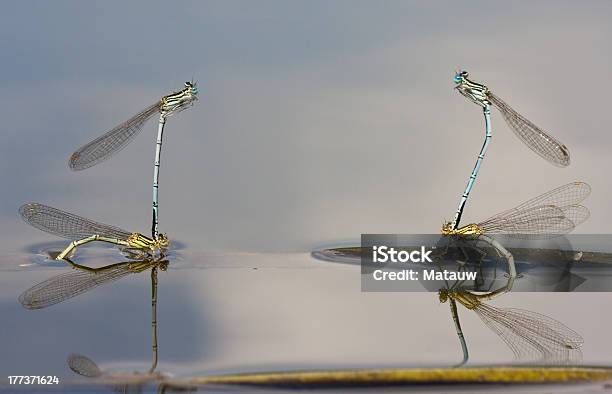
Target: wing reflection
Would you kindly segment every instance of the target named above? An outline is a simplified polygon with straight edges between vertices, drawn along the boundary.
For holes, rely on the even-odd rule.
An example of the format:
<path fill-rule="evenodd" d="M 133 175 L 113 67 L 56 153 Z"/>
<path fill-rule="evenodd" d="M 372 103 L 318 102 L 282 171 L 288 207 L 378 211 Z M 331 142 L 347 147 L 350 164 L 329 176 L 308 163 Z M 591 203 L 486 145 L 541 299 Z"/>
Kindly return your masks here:
<path fill-rule="evenodd" d="M 506 272 L 507 280 L 505 285 L 494 290 L 479 292 L 465 288 L 463 282 L 456 282 L 451 285 L 439 290 L 439 298 L 442 303 L 449 301 L 452 316 L 463 353 L 463 358 L 459 366 L 465 365 L 469 358 L 468 349 L 460 322 L 456 304 L 458 303 L 475 312 L 492 331 L 500 337 L 513 352 L 517 361 L 544 364 L 575 364 L 581 360 L 582 354 L 580 349 L 583 343 L 583 339 L 578 333 L 556 320 L 542 314 L 526 310 L 511 308 L 500 308 L 492 306 L 484 302 L 511 291 L 515 279 L 517 275 L 513 257 L 496 239 L 481 235 L 475 237 L 460 237 L 462 242 L 468 241 L 472 238 L 475 242 L 484 242 L 487 246 L 496 250 L 499 256 L 506 260 L 508 267 Z M 456 260 L 463 266 L 467 262 Z"/>
<path fill-rule="evenodd" d="M 132 274 L 137 274 L 150 270 L 151 282 L 151 325 L 152 357 L 150 369 L 145 373 L 134 372 L 128 373 L 111 373 L 102 371 L 94 361 L 85 356 L 77 354 L 70 354 L 67 359 L 67 364 L 72 371 L 81 376 L 89 378 L 93 378 L 102 383 L 111 385 L 117 392 L 140 392 L 144 385 L 153 384 L 159 385 L 159 392 L 166 392 L 169 388 L 185 390 L 165 382 L 166 377 L 163 373 L 155 372 L 158 362 L 157 315 L 157 302 L 158 270 L 166 271 L 169 263 L 165 258 L 125 262 L 107 265 L 99 268 L 92 268 L 69 261 L 74 270 L 69 272 L 54 276 L 28 289 L 20 295 L 19 300 L 23 307 L 27 309 L 42 309 L 62 302 L 87 292 L 97 287 L 114 281 Z"/>

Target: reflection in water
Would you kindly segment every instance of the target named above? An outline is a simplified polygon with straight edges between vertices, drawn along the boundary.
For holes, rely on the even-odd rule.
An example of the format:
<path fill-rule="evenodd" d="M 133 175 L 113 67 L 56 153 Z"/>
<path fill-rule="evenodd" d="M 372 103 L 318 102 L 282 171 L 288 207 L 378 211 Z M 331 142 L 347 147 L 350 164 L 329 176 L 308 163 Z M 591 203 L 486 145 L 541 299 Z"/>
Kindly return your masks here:
<path fill-rule="evenodd" d="M 112 387 L 113 391 L 120 393 L 142 393 L 146 386 L 157 385 L 157 393 L 176 392 L 195 391 L 196 389 L 188 385 L 172 383 L 169 382 L 164 374 L 151 372 L 145 373 L 140 373 L 136 372 L 130 373 L 114 373 L 102 371 L 94 361 L 83 355 L 73 353 L 68 356 L 67 363 L 70 369 L 77 374 L 84 377 L 96 379 L 96 382 Z"/>
<path fill-rule="evenodd" d="M 28 203 L 20 207 L 19 211 L 23 219 L 29 224 L 45 232 L 72 240 L 66 248 L 55 257 L 55 259 L 67 261 L 72 264 L 69 260 L 77 247 L 95 241 L 103 242 L 118 245 L 130 258 L 139 259 L 158 256 L 168 248 L 170 242 L 166 236 L 161 233 L 155 240 L 138 233 L 132 233 L 116 227 L 97 222 L 63 211 L 44 205 L 36 203 Z"/>
<path fill-rule="evenodd" d="M 456 290 L 440 290 L 439 295 L 441 302 L 451 301 L 451 307 L 456 315 L 455 300 L 468 309 L 475 311 L 487 326 L 501 338 L 510 348 L 519 361 L 529 361 L 546 364 L 569 364 L 577 362 L 582 358 L 580 348 L 583 343 L 582 337 L 577 333 L 556 320 L 541 314 L 526 310 L 511 308 L 497 308 L 482 302 L 482 299 L 488 299 L 488 295 L 477 295 L 466 291 Z"/>
<path fill-rule="evenodd" d="M 456 300 L 469 309 L 475 310 L 485 323 L 508 344 L 518 359 L 531 359 L 556 363 L 569 363 L 581 358 L 578 350 L 582 343 L 582 339 L 578 334 L 550 318 L 527 311 L 512 309 L 500 310 L 482 303 L 482 299 L 490 299 L 502 293 L 510 291 L 516 275 L 513 257 L 500 243 L 482 234 L 487 233 L 496 233 L 511 234 L 519 238 L 547 238 L 569 233 L 579 224 L 585 221 L 590 215 L 589 210 L 580 204 L 591 192 L 590 186 L 583 182 L 572 182 L 536 197 L 514 208 L 498 214 L 478 224 L 473 223 L 457 229 L 463 206 L 472 184 L 469 183 L 454 221 L 443 224 L 442 235 L 479 236 L 483 240 L 491 242 L 493 247 L 506 257 L 508 264 L 508 283 L 505 287 L 491 293 L 476 295 L 465 290 L 441 289 L 439 295 L 441 302 L 449 301 L 456 329 L 463 351 L 462 365 L 468 361 L 468 351 L 460 324 L 456 304 Z M 489 122 L 487 105 L 485 112 L 488 130 Z M 474 170 L 478 171 L 479 162 Z M 483 148 L 489 143 L 487 139 Z"/>
<path fill-rule="evenodd" d="M 517 360 L 522 361 L 550 364 L 569 364 L 579 362 L 582 356 L 580 349 L 583 343 L 582 337 L 577 333 L 556 320 L 541 314 L 525 310 L 512 308 L 497 308 L 482 302 L 511 291 L 515 279 L 517 275 L 513 257 L 496 239 L 481 235 L 474 238 L 475 243 L 472 247 L 481 242 L 486 243 L 497 251 L 498 255 L 506 260 L 508 266 L 507 271 L 507 281 L 505 285 L 495 290 L 484 292 L 476 292 L 463 287 L 463 281 L 457 281 L 451 286 L 439 290 L 439 298 L 442 303 L 449 301 L 451 312 L 463 353 L 463 358 L 459 366 L 465 365 L 469 358 L 469 353 L 460 322 L 456 303 L 458 302 L 468 309 L 475 311 L 485 324 L 503 340 L 513 352 Z M 464 243 L 472 237 L 461 237 L 458 241 Z M 485 252 L 483 253 L 476 264 L 481 266 Z M 457 261 L 463 268 L 468 264 L 464 261 Z"/>
<path fill-rule="evenodd" d="M 147 259 L 139 261 L 131 261 L 113 264 L 97 268 L 92 268 L 78 264 L 66 259 L 75 270 L 52 277 L 28 289 L 20 295 L 19 300 L 23 307 L 29 309 L 41 309 L 54 305 L 131 274 L 136 274 L 151 270 L 151 326 L 152 358 L 151 365 L 147 373 L 106 373 L 100 370 L 96 363 L 84 355 L 73 354 L 68 356 L 67 362 L 71 370 L 82 376 L 90 378 L 96 378 L 103 382 L 120 382 L 121 386 L 113 385 L 121 392 L 139 392 L 145 384 L 158 383 L 160 392 L 164 392 L 172 386 L 165 382 L 166 377 L 163 373 L 155 372 L 158 362 L 157 313 L 157 302 L 158 270 L 166 272 L 169 262 L 162 257 L 158 259 Z"/>

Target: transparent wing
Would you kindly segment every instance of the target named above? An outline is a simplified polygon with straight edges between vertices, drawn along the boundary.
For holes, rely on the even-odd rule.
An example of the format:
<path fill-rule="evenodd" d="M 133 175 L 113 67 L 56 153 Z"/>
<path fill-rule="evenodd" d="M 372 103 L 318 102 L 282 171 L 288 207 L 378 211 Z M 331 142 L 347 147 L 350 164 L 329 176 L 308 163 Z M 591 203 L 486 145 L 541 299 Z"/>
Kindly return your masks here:
<path fill-rule="evenodd" d="M 575 226 L 577 226 L 587 220 L 590 216 L 590 211 L 585 207 L 581 205 L 573 205 L 569 206 L 561 207 L 566 217 L 573 222 Z"/>
<path fill-rule="evenodd" d="M 82 355 L 76 354 L 70 354 L 67 359 L 67 362 L 70 369 L 76 373 L 82 376 L 89 377 L 98 377 L 102 375 L 102 373 L 96 363 L 87 357 Z"/>
<path fill-rule="evenodd" d="M 95 165 L 109 158 L 122 149 L 136 136 L 148 119 L 160 111 L 161 102 L 157 102 L 134 116 L 125 122 L 117 126 L 103 135 L 80 148 L 72 154 L 69 160 L 69 167 L 73 170 L 82 170 Z"/>
<path fill-rule="evenodd" d="M 571 231 L 589 217 L 589 210 L 580 204 L 591 192 L 590 186 L 583 182 L 573 182 L 550 191 L 532 199 L 514 208 L 498 214 L 478 224 L 485 232 L 494 233 L 525 234 L 538 234 L 543 236 L 565 234 Z"/>
<path fill-rule="evenodd" d="M 552 236 L 570 233 L 575 228 L 575 224 L 567 217 L 562 209 L 555 206 L 550 205 L 548 206 L 533 207 L 523 211 L 512 211 L 505 215 L 500 215 L 478 224 L 486 233 L 499 233 L 529 235 L 548 235 Z"/>
<path fill-rule="evenodd" d="M 563 167 L 570 165 L 570 155 L 567 147 L 543 130 L 539 128 L 527 119 L 521 115 L 493 93 L 489 92 L 487 96 L 489 100 L 500 112 L 510 127 L 520 140 L 532 150 L 545 159 L 555 165 Z"/>
<path fill-rule="evenodd" d="M 504 309 L 481 303 L 474 309 L 486 325 L 501 338 L 508 345 L 515 355 L 516 359 L 524 361 L 541 362 L 555 364 L 566 364 L 575 363 L 583 357 L 580 349 L 584 341 L 580 335 L 563 324 L 547 316 L 530 311 L 512 308 Z"/>
<path fill-rule="evenodd" d="M 57 304 L 86 292 L 96 287 L 123 277 L 132 272 L 128 267 L 130 263 L 119 263 L 102 270 L 95 271 L 77 270 L 61 274 L 48 279 L 36 285 L 25 291 L 19 296 L 19 300 L 23 307 L 27 309 L 41 309 L 52 305 Z"/>
<path fill-rule="evenodd" d="M 51 207 L 42 204 L 34 203 L 28 203 L 20 207 L 19 212 L 22 217 L 26 222 L 34 227 L 46 232 L 59 236 L 73 240 L 81 239 L 93 235 L 99 235 L 122 240 L 126 240 L 131 234 L 131 233 L 116 227 L 100 223 Z"/>

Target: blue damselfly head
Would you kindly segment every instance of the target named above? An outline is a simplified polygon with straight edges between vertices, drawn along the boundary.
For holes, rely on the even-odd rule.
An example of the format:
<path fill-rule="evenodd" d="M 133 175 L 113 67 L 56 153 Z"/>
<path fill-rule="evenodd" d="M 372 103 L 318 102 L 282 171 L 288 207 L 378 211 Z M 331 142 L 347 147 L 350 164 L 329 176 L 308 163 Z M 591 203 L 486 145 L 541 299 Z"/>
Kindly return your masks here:
<path fill-rule="evenodd" d="M 469 74 L 468 72 L 464 70 L 461 70 L 456 72 L 454 77 L 454 81 L 456 84 L 460 84 L 465 81 L 464 80 L 468 78 Z"/>
<path fill-rule="evenodd" d="M 484 85 L 473 81 L 469 79 L 468 80 L 469 74 L 467 71 L 463 70 L 455 74 L 454 80 L 456 84 L 455 89 L 457 90 L 464 96 L 474 103 L 484 108 L 489 104 L 488 99 L 488 88 Z"/>
<path fill-rule="evenodd" d="M 194 95 L 197 95 L 198 93 L 197 82 L 194 83 L 193 81 L 186 81 L 185 84 L 185 90 L 190 93 Z"/>

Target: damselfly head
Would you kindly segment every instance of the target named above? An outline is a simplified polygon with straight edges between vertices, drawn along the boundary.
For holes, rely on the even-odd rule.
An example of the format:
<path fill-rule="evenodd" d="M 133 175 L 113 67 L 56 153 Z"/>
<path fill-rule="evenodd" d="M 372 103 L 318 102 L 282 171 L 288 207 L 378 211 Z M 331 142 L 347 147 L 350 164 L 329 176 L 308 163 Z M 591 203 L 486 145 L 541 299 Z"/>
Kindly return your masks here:
<path fill-rule="evenodd" d="M 193 80 L 191 81 L 186 81 L 185 84 L 185 90 L 193 95 L 197 95 L 198 93 L 197 83 L 194 83 Z"/>
<path fill-rule="evenodd" d="M 156 246 L 157 246 L 162 249 L 166 249 L 169 247 L 170 243 L 170 241 L 168 237 L 165 234 L 159 233 L 156 240 Z"/>
<path fill-rule="evenodd" d="M 454 82 L 457 84 L 461 84 L 469 76 L 468 72 L 464 70 L 460 70 L 455 73 Z"/>
<path fill-rule="evenodd" d="M 441 232 L 444 236 L 445 235 L 451 234 L 453 231 L 453 227 L 451 222 L 446 222 L 442 224 Z"/>
<path fill-rule="evenodd" d="M 448 290 L 444 289 L 440 289 L 438 293 L 439 293 L 439 299 L 440 303 L 444 303 L 447 302 L 448 298 Z"/>

